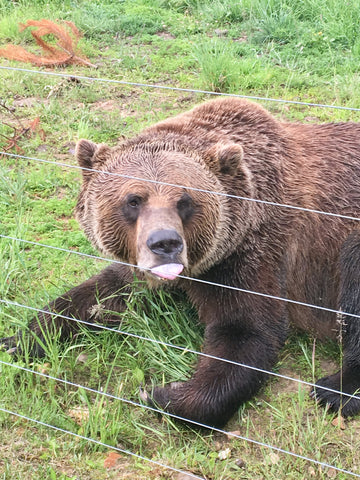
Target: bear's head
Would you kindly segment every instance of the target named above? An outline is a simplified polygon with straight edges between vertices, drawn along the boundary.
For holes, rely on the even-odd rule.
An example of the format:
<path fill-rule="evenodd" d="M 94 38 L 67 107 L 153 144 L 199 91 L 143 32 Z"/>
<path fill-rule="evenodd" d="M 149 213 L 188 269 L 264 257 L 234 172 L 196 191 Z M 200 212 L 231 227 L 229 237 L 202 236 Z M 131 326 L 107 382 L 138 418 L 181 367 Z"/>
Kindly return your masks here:
<path fill-rule="evenodd" d="M 172 281 L 180 274 L 197 275 L 219 261 L 230 234 L 228 204 L 219 176 L 233 175 L 242 156 L 242 149 L 234 144 L 229 145 L 223 144 L 214 145 L 206 152 L 207 161 L 196 152 L 176 150 L 165 142 L 129 143 L 113 148 L 81 139 L 77 145 L 76 154 L 83 176 L 83 183 L 76 210 L 78 220 L 93 244 L 99 249 L 114 258 L 138 266 L 150 284 L 156 285 L 159 281 Z"/>

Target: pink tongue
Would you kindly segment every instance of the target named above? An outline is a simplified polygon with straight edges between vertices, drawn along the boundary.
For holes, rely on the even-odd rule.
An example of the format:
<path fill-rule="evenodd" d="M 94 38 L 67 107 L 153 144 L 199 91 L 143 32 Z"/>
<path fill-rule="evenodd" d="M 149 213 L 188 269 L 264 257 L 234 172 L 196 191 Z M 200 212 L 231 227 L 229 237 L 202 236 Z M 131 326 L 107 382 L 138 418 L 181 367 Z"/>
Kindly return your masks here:
<path fill-rule="evenodd" d="M 183 268 L 184 268 L 182 264 L 178 264 L 172 263 L 170 264 L 166 264 L 160 265 L 151 269 L 151 273 L 159 277 L 164 279 L 173 280 L 182 272 Z"/>

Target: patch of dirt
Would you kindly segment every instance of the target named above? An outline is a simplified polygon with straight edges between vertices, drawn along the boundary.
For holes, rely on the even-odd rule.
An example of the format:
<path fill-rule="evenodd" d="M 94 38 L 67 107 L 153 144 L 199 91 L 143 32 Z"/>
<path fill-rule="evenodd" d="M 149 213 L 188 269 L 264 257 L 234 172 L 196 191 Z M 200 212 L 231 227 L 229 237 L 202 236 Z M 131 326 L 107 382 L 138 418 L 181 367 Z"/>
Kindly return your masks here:
<path fill-rule="evenodd" d="M 91 110 L 111 111 L 112 111 L 119 108 L 119 106 L 114 100 L 110 100 L 104 101 L 101 100 L 96 102 L 91 106 Z"/>
<path fill-rule="evenodd" d="M 339 370 L 339 366 L 334 360 L 328 359 L 321 359 L 320 361 L 320 365 L 321 371 L 323 376 L 326 376 L 335 373 Z"/>
<path fill-rule="evenodd" d="M 234 42 L 238 42 L 240 43 L 247 42 L 248 40 L 248 38 L 246 34 L 243 34 L 243 35 L 235 39 L 233 39 Z"/>
<path fill-rule="evenodd" d="M 43 144 L 39 145 L 36 149 L 36 151 L 40 153 L 44 153 L 48 151 L 51 147 L 49 145 L 45 144 Z"/>
<path fill-rule="evenodd" d="M 66 153 L 67 152 L 72 155 L 76 154 L 75 153 L 76 142 L 72 141 L 66 143 L 61 146 L 61 150 Z"/>
<path fill-rule="evenodd" d="M 276 394 L 285 393 L 297 393 L 299 390 L 299 382 L 284 378 L 274 377 L 278 380 L 272 383 L 272 392 Z M 295 374 L 293 369 L 285 367 L 281 367 L 278 373 L 281 375 L 297 380 L 302 380 Z M 305 385 L 303 385 L 302 388 L 309 388 Z"/>
<path fill-rule="evenodd" d="M 92 106 L 90 110 L 96 111 L 107 112 L 111 112 L 115 110 L 117 110 L 119 113 L 120 118 L 125 118 L 131 116 L 136 116 L 136 112 L 137 111 L 132 108 L 126 108 L 121 104 L 113 100 L 103 100 L 95 102 Z"/>
<path fill-rule="evenodd" d="M 13 102 L 13 106 L 17 108 L 18 107 L 25 107 L 30 108 L 36 105 L 41 104 L 47 104 L 50 102 L 46 99 L 35 97 L 20 98 L 22 97 L 19 98 L 15 98 Z"/>
<path fill-rule="evenodd" d="M 172 40 L 176 38 L 175 36 L 167 32 L 157 32 L 156 34 L 157 36 L 167 40 Z"/>

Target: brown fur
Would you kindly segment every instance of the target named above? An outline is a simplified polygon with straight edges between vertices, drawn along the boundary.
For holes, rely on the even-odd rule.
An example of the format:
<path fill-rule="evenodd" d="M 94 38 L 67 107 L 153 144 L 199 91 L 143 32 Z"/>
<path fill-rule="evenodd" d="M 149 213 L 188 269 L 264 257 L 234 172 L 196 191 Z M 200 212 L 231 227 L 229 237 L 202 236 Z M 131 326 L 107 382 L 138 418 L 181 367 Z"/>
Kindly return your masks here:
<path fill-rule="evenodd" d="M 258 105 L 240 99 L 219 99 L 201 105 L 190 111 L 156 124 L 114 149 L 81 140 L 76 148 L 80 166 L 98 171 L 84 170 L 82 187 L 77 208 L 77 218 L 94 245 L 111 257 L 139 266 L 138 274 L 155 287 L 165 283 L 148 271 L 155 265 L 175 263 L 184 265 L 183 274 L 190 277 L 334 309 L 346 307 L 346 292 L 340 292 L 340 275 L 347 275 L 339 266 L 339 255 L 346 238 L 359 225 L 356 221 L 247 200 L 243 197 L 356 217 L 360 209 L 360 125 L 355 123 L 307 125 L 280 122 Z M 186 292 L 206 326 L 204 349 L 206 353 L 264 369 L 271 369 L 286 338 L 290 322 L 323 338 L 336 337 L 340 330 L 334 314 L 273 299 L 177 278 L 168 284 Z M 265 378 L 264 374 L 218 361 L 201 358 L 193 377 L 183 384 L 154 389 L 153 396 L 156 402 L 174 414 L 213 425 L 222 425 L 241 403 L 256 393 Z M 131 282 L 131 269 L 115 265 L 54 301 L 49 308 L 88 320 L 91 302 L 95 302 L 94 290 L 104 297 Z M 347 358 L 360 358 L 360 340 L 353 342 L 345 354 L 343 369 L 350 381 L 342 387 L 351 394 L 360 386 L 360 362 L 347 364 Z M 353 399 L 342 408 L 344 416 L 360 411 L 360 401 Z M 150 248 L 149 243 L 154 235 L 162 235 L 165 229 L 172 238 L 155 244 L 156 248 Z M 124 309 L 121 299 L 104 301 L 106 308 Z M 334 394 L 330 402 L 334 409 L 341 408 L 341 396 Z M 330 383 L 334 389 L 340 388 L 339 380 L 334 378 Z M 350 329 L 360 339 L 360 325 Z M 320 402 L 325 398 L 320 388 L 315 392 Z M 171 254 L 164 252 L 171 247 Z"/>

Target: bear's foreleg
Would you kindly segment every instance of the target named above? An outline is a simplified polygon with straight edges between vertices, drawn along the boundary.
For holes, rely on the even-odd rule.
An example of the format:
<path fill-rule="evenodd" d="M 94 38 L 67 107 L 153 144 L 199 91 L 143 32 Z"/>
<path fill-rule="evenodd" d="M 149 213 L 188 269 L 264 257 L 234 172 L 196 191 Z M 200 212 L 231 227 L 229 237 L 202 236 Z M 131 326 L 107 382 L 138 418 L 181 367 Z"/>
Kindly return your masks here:
<path fill-rule="evenodd" d="M 232 416 L 241 404 L 250 399 L 256 394 L 266 379 L 268 375 L 258 369 L 270 371 L 277 360 L 278 354 L 285 340 L 287 328 L 283 325 L 276 334 L 276 328 L 267 327 L 259 318 L 259 324 L 246 328 L 243 324 L 235 323 L 227 324 L 223 322 L 219 325 L 215 323 L 206 326 L 204 353 L 210 356 L 200 356 L 196 372 L 188 382 L 171 384 L 164 387 L 156 387 L 151 394 L 151 400 L 161 408 L 175 415 L 206 425 L 214 427 L 223 427 Z M 230 362 L 215 359 L 214 357 L 226 359 Z M 255 314 L 249 308 L 248 315 Z M 264 309 L 263 314 L 271 313 Z M 249 368 L 241 365 L 248 365 L 255 368 Z"/>
<path fill-rule="evenodd" d="M 343 351 L 343 362 L 342 369 L 335 374 L 323 378 L 318 381 L 316 385 L 343 392 L 351 395 L 355 395 L 357 398 L 347 396 L 319 388 L 314 388 L 312 394 L 322 406 L 327 406 L 334 411 L 340 411 L 344 417 L 352 416 L 360 412 L 360 318 L 350 316 L 341 314 L 339 317 L 340 345 Z M 342 248 L 340 259 L 340 276 L 341 274 L 339 304 L 342 311 L 348 313 L 360 316 L 360 231 L 356 231 L 348 237 Z"/>
<path fill-rule="evenodd" d="M 83 283 L 73 288 L 50 303 L 39 312 L 36 317 L 32 319 L 27 330 L 21 331 L 14 336 L 0 339 L 0 348 L 5 349 L 14 354 L 24 354 L 24 343 L 28 344 L 26 350 L 30 356 L 44 356 L 46 344 L 57 334 L 62 341 L 80 329 L 77 319 L 85 322 L 96 323 L 120 322 L 120 318 L 116 314 L 108 312 L 122 312 L 126 307 L 125 299 L 130 290 L 125 287 L 133 282 L 133 274 L 129 268 L 118 264 L 112 264 L 98 274 L 92 277 Z"/>

